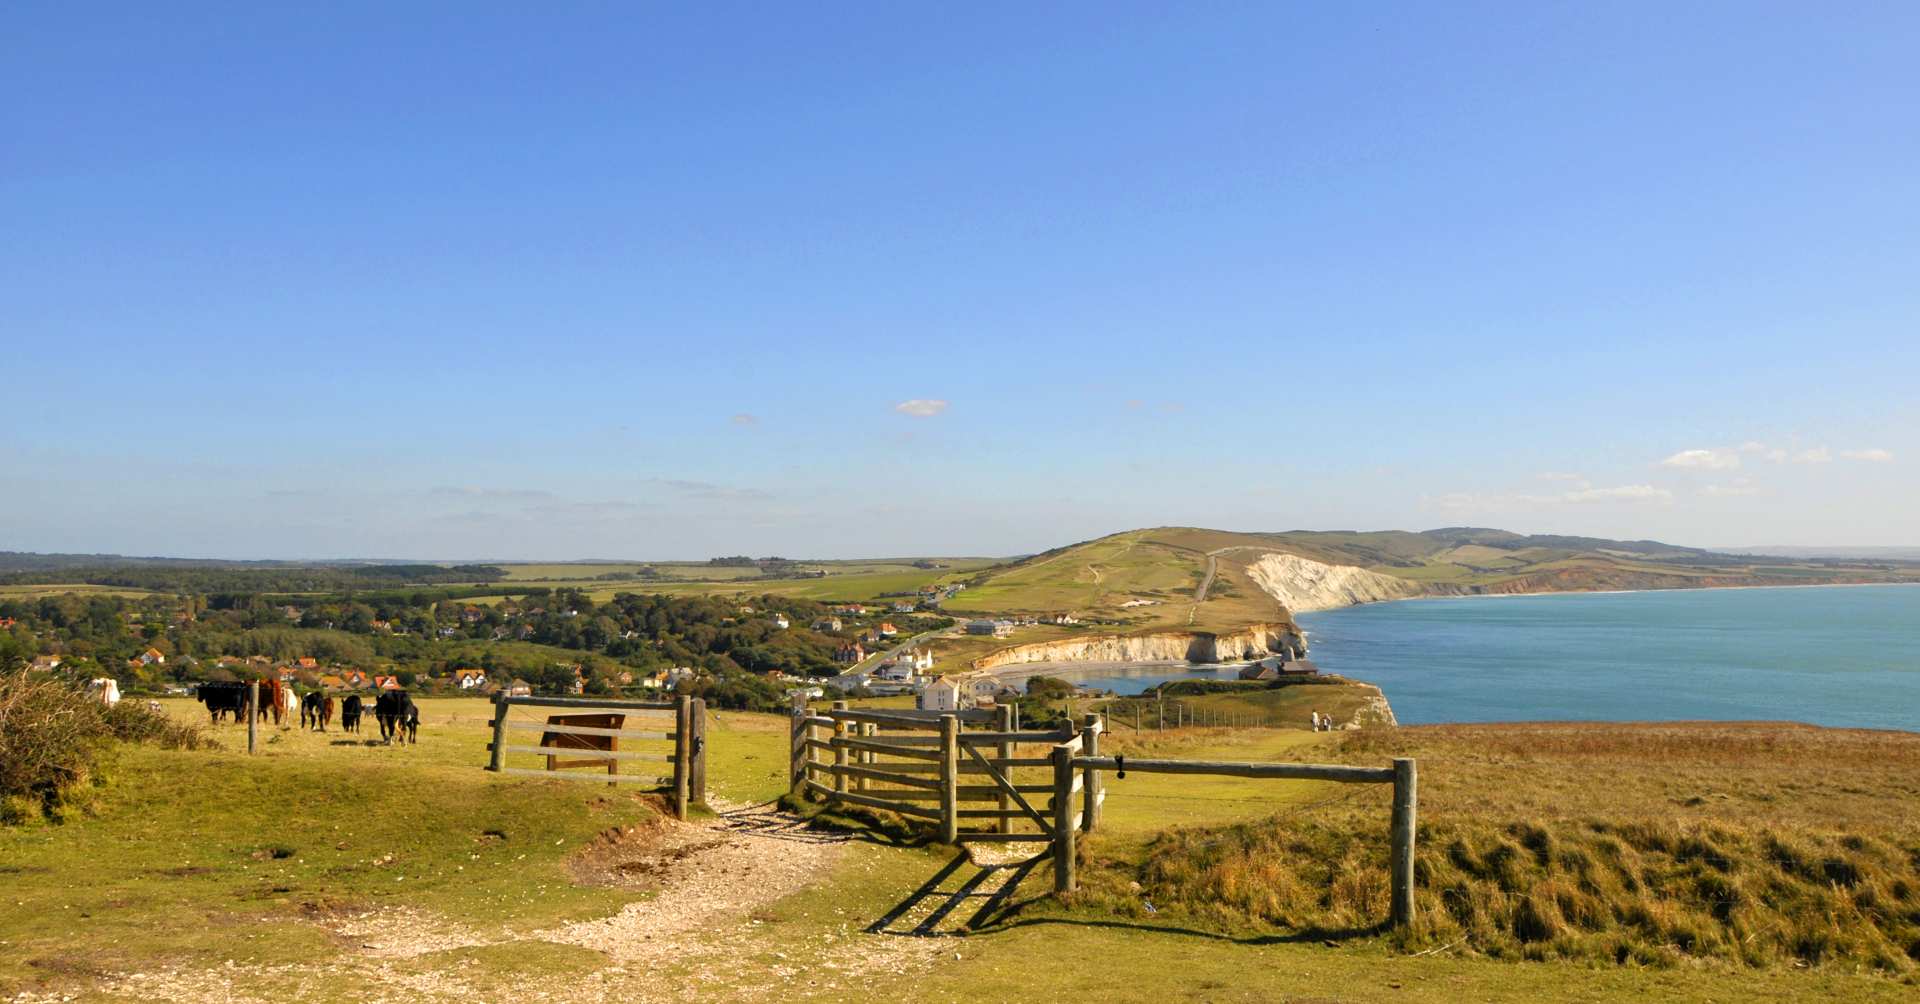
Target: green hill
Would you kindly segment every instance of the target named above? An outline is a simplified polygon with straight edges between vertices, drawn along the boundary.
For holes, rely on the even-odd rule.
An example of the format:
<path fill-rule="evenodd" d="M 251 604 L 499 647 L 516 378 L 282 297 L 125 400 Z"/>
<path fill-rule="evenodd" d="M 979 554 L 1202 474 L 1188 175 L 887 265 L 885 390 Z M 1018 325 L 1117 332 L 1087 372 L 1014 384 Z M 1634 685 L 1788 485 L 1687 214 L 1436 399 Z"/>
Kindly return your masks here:
<path fill-rule="evenodd" d="M 1624 541 L 1561 535 L 1526 535 L 1490 528 L 1452 527 L 1423 531 L 1299 531 L 1255 533 L 1166 526 L 1118 533 L 981 570 L 966 580 L 968 588 L 944 604 L 954 614 L 1040 614 L 1065 611 L 1100 625 L 1131 631 L 1172 628 L 1219 631 L 1252 623 L 1285 621 L 1303 601 L 1312 606 L 1344 605 L 1357 588 L 1306 562 L 1327 566 L 1359 584 L 1359 599 L 1397 596 L 1920 581 L 1920 562 L 1852 559 L 1811 559 L 1729 554 L 1647 540 Z M 1292 556 L 1278 570 L 1269 556 Z M 1290 572 L 1296 581 L 1275 585 Z"/>

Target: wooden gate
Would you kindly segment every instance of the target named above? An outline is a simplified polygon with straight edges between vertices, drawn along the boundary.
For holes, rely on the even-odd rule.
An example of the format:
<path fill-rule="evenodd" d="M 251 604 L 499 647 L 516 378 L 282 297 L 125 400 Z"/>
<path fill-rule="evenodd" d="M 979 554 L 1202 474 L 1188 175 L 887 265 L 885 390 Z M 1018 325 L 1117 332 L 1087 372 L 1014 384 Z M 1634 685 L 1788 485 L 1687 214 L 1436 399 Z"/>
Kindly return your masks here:
<path fill-rule="evenodd" d="M 1056 892 L 1072 892 L 1076 886 L 1076 859 L 1080 836 L 1097 828 L 1106 794 L 1103 772 L 1199 774 L 1393 785 L 1390 867 L 1391 923 L 1400 928 L 1412 923 L 1417 767 L 1413 759 L 1395 759 L 1391 767 L 1274 763 L 1240 763 L 1103 756 L 1099 747 L 1104 725 L 1099 714 L 1087 715 L 1079 728 L 1021 731 L 1014 708 L 949 712 L 853 711 L 840 701 L 822 715 L 796 708 L 792 729 L 792 774 L 794 789 L 826 800 L 879 809 L 935 823 L 943 843 L 987 842 L 1046 842 L 1044 857 L 1051 858 Z"/>
<path fill-rule="evenodd" d="M 1020 730 L 1016 707 L 936 712 L 893 710 L 855 711 L 840 702 L 824 714 L 797 713 L 793 722 L 792 777 L 795 790 L 830 801 L 878 809 L 936 823 L 941 842 L 1052 842 L 1053 801 L 1041 797 L 1053 794 L 1050 751 L 1054 745 L 1080 734 L 1072 726 L 1043 730 Z"/>
<path fill-rule="evenodd" d="M 495 695 L 489 770 L 498 773 L 606 783 L 668 784 L 676 817 L 686 818 L 689 806 L 705 801 L 705 712 L 703 700 L 682 696 L 673 701 L 635 701 L 587 698 L 512 697 Z M 544 717 L 514 716 L 515 709 L 559 709 L 565 713 L 546 713 Z M 530 737 L 517 744 L 510 732 L 539 732 L 537 741 Z M 575 768 L 590 768 L 592 773 L 568 772 Z M 544 766 L 516 766 L 512 763 L 534 764 L 544 762 Z M 672 765 L 665 773 L 656 765 Z"/>

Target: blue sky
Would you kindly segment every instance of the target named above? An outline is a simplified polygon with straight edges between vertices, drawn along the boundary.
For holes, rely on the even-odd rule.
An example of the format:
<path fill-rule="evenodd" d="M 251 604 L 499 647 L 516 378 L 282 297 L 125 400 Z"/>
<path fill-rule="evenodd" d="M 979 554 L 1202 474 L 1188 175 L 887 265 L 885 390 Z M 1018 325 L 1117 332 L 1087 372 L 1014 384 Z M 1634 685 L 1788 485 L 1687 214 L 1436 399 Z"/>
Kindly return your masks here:
<path fill-rule="evenodd" d="M 817 556 L 1024 552 L 1140 525 L 1410 529 L 1463 523 L 1705 544 L 1920 544 L 1920 9 L 1912 5 L 1576 4 L 871 6 L 391 4 L 88 7 L 33 2 L 1 11 L 0 338 L 7 362 L 0 444 L 0 549 L 256 557 L 695 557 L 738 552 Z"/>

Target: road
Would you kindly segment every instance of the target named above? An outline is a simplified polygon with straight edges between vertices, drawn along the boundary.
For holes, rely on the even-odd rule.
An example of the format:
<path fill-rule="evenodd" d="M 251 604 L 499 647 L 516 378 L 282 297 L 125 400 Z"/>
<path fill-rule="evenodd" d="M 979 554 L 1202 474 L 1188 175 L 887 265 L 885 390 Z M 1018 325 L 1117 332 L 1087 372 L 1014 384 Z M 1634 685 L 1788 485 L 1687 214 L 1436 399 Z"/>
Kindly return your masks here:
<path fill-rule="evenodd" d="M 898 642 L 890 648 L 870 655 L 864 660 L 849 667 L 840 674 L 842 678 L 867 677 L 881 664 L 909 648 L 916 647 L 922 643 L 935 638 L 952 636 L 962 630 L 963 625 L 958 623 L 949 627 L 920 633 Z"/>

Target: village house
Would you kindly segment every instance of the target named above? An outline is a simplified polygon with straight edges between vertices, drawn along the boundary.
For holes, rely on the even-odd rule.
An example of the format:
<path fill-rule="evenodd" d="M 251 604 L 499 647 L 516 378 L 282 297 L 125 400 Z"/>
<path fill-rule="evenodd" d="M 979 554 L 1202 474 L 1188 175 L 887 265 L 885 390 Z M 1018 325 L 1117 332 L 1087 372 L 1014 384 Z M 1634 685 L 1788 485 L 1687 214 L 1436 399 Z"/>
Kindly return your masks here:
<path fill-rule="evenodd" d="M 154 648 L 149 648 L 129 661 L 130 665 L 143 666 L 155 664 L 165 664 L 166 657 Z"/>
<path fill-rule="evenodd" d="M 330 674 L 319 677 L 318 683 L 321 688 L 331 690 L 346 689 L 347 686 L 345 682 L 340 676 Z"/>
<path fill-rule="evenodd" d="M 878 634 L 884 637 L 893 637 L 898 634 L 898 630 L 896 626 L 890 622 L 882 622 L 877 629 Z"/>
<path fill-rule="evenodd" d="M 866 657 L 867 651 L 858 641 L 836 648 L 835 657 L 837 661 L 849 664 L 858 663 Z"/>
<path fill-rule="evenodd" d="M 511 682 L 506 691 L 509 697 L 523 697 L 532 695 L 532 687 L 526 680 L 516 679 Z"/>
<path fill-rule="evenodd" d="M 950 677 L 941 677 L 931 682 L 921 689 L 917 698 L 917 706 L 920 711 L 955 711 L 963 708 L 962 702 L 967 689 Z"/>
<path fill-rule="evenodd" d="M 1014 627 L 1013 622 L 1006 620 L 990 620 L 981 619 L 969 621 L 966 626 L 966 634 L 973 635 L 991 636 L 998 638 L 1008 637 L 1013 633 Z"/>
<path fill-rule="evenodd" d="M 812 628 L 817 631 L 837 632 L 842 630 L 844 624 L 839 617 L 827 617 L 813 621 Z"/>
<path fill-rule="evenodd" d="M 776 613 L 771 616 L 770 620 L 773 626 L 777 630 L 787 630 L 790 626 L 790 622 L 784 614 Z"/>
<path fill-rule="evenodd" d="M 912 601 L 902 600 L 896 600 L 891 603 L 890 608 L 892 612 L 899 614 L 905 614 L 912 613 L 916 608 L 916 603 Z"/>
<path fill-rule="evenodd" d="M 0 617 L 0 630 L 4 630 L 13 628 L 17 622 L 14 618 L 8 617 Z"/>
<path fill-rule="evenodd" d="M 314 670 L 318 668 L 319 664 L 317 659 L 312 657 L 300 657 L 295 661 L 295 665 L 300 669 L 307 670 Z"/>
<path fill-rule="evenodd" d="M 349 669 L 341 672 L 340 677 L 349 688 L 356 689 L 364 689 L 369 685 L 370 679 L 369 675 L 363 671 L 356 669 Z"/>
<path fill-rule="evenodd" d="M 371 682 L 374 689 L 379 690 L 395 690 L 400 689 L 401 685 L 396 675 L 374 675 Z"/>
<path fill-rule="evenodd" d="M 31 668 L 36 671 L 49 672 L 62 665 L 62 657 L 54 655 L 42 655 L 34 658 L 31 662 Z"/>
<path fill-rule="evenodd" d="M 1286 660 L 1278 658 L 1259 660 L 1243 668 L 1239 674 L 1239 679 L 1247 681 L 1269 681 L 1285 677 L 1318 675 L 1319 670 L 1315 664 L 1307 660 Z"/>
<path fill-rule="evenodd" d="M 858 604 L 843 604 L 833 608 L 835 613 L 844 615 L 857 616 L 864 616 L 868 610 L 862 605 Z"/>
<path fill-rule="evenodd" d="M 450 676 L 455 686 L 462 690 L 469 690 L 484 686 L 487 682 L 487 675 L 485 670 L 477 668 L 468 667 L 455 669 Z"/>
<path fill-rule="evenodd" d="M 281 608 L 281 612 L 284 618 L 290 621 L 297 621 L 301 619 L 302 615 L 301 609 L 295 606 L 288 605 Z"/>
<path fill-rule="evenodd" d="M 1046 622 L 1057 625 L 1066 626 L 1074 625 L 1080 623 L 1078 618 L 1070 613 L 1056 613 L 1042 619 Z"/>

